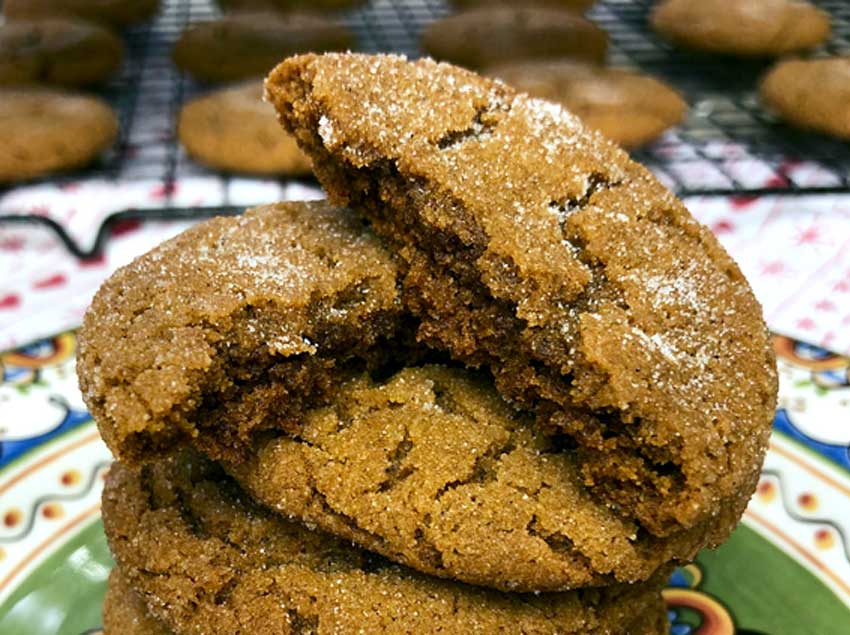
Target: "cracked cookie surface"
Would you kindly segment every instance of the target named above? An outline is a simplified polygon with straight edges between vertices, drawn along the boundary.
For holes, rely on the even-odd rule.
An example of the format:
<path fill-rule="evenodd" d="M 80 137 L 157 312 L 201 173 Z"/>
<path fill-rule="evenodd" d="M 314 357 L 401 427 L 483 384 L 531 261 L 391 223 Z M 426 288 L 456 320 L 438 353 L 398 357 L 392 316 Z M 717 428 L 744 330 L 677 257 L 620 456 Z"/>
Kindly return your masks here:
<path fill-rule="evenodd" d="M 118 569 L 114 568 L 109 576 L 102 614 L 103 620 L 103 635 L 173 635 L 173 631 L 151 614 L 144 602 L 134 590 L 128 584 Z"/>
<path fill-rule="evenodd" d="M 355 543 L 425 573 L 509 591 L 549 591 L 646 579 L 671 560 L 689 561 L 704 542 L 705 526 L 673 540 L 657 538 L 639 530 L 638 524 L 623 520 L 585 489 L 571 449 L 560 447 L 535 428 L 530 418 L 512 410 L 496 393 L 491 382 L 461 370 L 437 366 L 406 368 L 380 383 L 363 376 L 349 382 L 334 394 L 331 404 L 305 414 L 298 432 L 289 436 L 260 440 L 247 461 L 226 468 L 243 488 L 266 507 Z"/>
<path fill-rule="evenodd" d="M 155 618 L 139 595 L 130 586 L 116 567 L 110 574 L 103 610 L 104 630 L 102 635 L 181 635 L 177 631 L 173 631 L 161 621 Z M 654 597 L 647 593 L 645 605 L 636 616 L 626 617 L 632 621 L 618 625 L 610 633 L 621 632 L 617 629 L 626 628 L 629 635 L 667 635 L 668 625 L 665 605 L 658 594 Z M 300 635 L 321 635 L 321 631 L 317 631 L 309 628 L 294 629 L 291 624 L 286 624 L 290 628 L 289 633 Z M 362 632 L 370 632 L 367 626 Z"/>
<path fill-rule="evenodd" d="M 396 284 L 396 268 L 384 248 L 355 218 L 322 202 L 274 204 L 248 211 L 244 216 L 213 219 L 199 224 L 120 269 L 98 290 L 79 333 L 78 375 L 84 398 L 109 448 L 120 459 L 137 463 L 190 441 L 214 457 L 239 458 L 254 431 L 266 428 L 294 426 L 301 411 L 319 404 L 334 383 L 384 360 L 391 349 L 386 342 L 396 334 L 401 310 Z"/>
<path fill-rule="evenodd" d="M 110 546 L 124 578 L 143 600 L 151 614 L 177 633 L 248 635 L 391 633 L 395 634 L 435 632 L 452 633 L 569 634 L 600 635 L 615 632 L 663 633 L 664 618 L 658 592 L 667 572 L 645 585 L 626 585 L 556 594 L 505 594 L 420 575 L 323 533 L 309 530 L 255 506 L 213 463 L 187 452 L 135 471 L 116 463 L 108 475 L 103 497 L 103 520 Z"/>
<path fill-rule="evenodd" d="M 503 396 L 536 412 L 538 426 L 573 443 L 585 483 L 625 518 L 634 518 L 652 535 L 673 536 L 706 521 L 712 525 L 710 545 L 723 540 L 735 525 L 758 479 L 776 399 L 775 362 L 760 308 L 740 270 L 705 227 L 645 169 L 557 105 L 520 94 L 502 84 L 449 65 L 390 56 L 333 54 L 297 56 L 279 64 L 266 81 L 267 94 L 283 122 L 313 159 L 314 170 L 334 203 L 349 205 L 370 220 L 375 231 L 392 243 L 401 269 L 404 305 L 420 319 L 419 339 L 467 364 L 489 367 Z"/>

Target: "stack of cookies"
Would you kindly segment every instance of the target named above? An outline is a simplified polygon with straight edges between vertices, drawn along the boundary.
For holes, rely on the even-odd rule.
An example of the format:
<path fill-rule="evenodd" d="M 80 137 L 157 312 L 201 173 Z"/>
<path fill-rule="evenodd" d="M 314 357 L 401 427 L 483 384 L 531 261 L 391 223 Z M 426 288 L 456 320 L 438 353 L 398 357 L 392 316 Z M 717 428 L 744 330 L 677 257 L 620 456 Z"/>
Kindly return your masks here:
<path fill-rule="evenodd" d="M 659 592 L 672 567 L 730 535 L 757 481 L 776 398 L 776 373 L 762 313 L 739 269 L 714 239 L 647 171 L 561 108 L 450 65 L 386 56 L 329 54 L 290 57 L 268 77 L 265 89 L 283 124 L 310 157 L 330 202 L 277 204 L 202 223 L 118 271 L 98 292 L 80 333 L 79 375 L 85 399 L 116 459 L 103 498 L 104 527 L 117 564 L 104 612 L 107 633 L 245 634 L 324 633 L 439 633 L 662 634 L 668 624 Z"/>

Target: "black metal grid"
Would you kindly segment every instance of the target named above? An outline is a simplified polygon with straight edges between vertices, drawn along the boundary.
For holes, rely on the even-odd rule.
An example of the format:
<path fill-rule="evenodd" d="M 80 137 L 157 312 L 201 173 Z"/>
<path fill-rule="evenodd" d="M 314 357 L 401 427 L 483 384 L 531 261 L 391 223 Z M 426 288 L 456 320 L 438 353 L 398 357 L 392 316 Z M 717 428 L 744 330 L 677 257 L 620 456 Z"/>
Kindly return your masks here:
<path fill-rule="evenodd" d="M 588 15 L 610 34 L 612 42 L 611 64 L 635 67 L 663 78 L 681 91 L 692 106 L 686 121 L 653 146 L 634 153 L 636 159 L 646 164 L 679 194 L 731 194 L 804 193 L 850 191 L 850 144 L 818 134 L 795 129 L 782 123 L 761 108 L 757 95 L 758 80 L 774 62 L 770 60 L 751 60 L 688 52 L 678 49 L 656 37 L 646 26 L 651 0 L 608 0 L 597 4 Z M 832 15 L 833 36 L 827 45 L 815 52 L 816 56 L 850 54 L 850 4 L 844 0 L 813 0 Z"/>
<path fill-rule="evenodd" d="M 661 77 L 680 89 L 692 106 L 688 119 L 653 145 L 634 154 L 635 158 L 649 166 L 669 187 L 681 195 L 795 193 L 850 191 L 850 144 L 785 126 L 760 109 L 756 93 L 757 81 L 770 63 L 681 52 L 656 37 L 645 26 L 651 0 L 600 0 L 588 14 L 611 35 L 610 64 L 634 67 Z M 230 176 L 208 170 L 189 159 L 176 140 L 175 125 L 180 106 L 191 97 L 210 89 L 179 73 L 169 59 L 173 43 L 188 25 L 217 17 L 219 12 L 212 0 L 164 0 L 156 19 L 123 32 L 128 55 L 120 75 L 100 92 L 118 111 L 122 131 L 113 149 L 88 169 L 52 177 L 52 183 L 96 179 L 123 181 L 147 179 L 160 183 L 167 194 L 181 177 L 203 176 L 215 178 L 223 195 L 219 207 L 189 210 L 176 208 L 166 195 L 162 208 L 155 210 L 126 210 L 111 217 L 108 222 L 127 217 L 204 215 L 233 208 L 228 198 Z M 372 0 L 367 6 L 340 15 L 355 32 L 360 51 L 399 51 L 413 57 L 420 55 L 419 34 L 428 23 L 451 12 L 444 0 Z M 818 55 L 850 53 L 850 4 L 842 0 L 815 0 L 833 16 L 834 37 Z M 77 255 L 87 256 L 55 221 L 51 226 Z M 42 218 L 18 216 L 16 221 L 52 223 Z M 97 251 L 108 230 L 104 225 L 94 246 Z"/>

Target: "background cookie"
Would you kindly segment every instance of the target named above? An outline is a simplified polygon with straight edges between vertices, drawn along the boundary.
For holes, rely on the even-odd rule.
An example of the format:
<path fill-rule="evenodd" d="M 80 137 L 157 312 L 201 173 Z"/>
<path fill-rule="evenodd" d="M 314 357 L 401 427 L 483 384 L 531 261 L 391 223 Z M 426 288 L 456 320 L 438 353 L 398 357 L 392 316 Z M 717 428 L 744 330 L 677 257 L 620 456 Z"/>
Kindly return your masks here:
<path fill-rule="evenodd" d="M 829 15 L 808 2 L 796 0 L 663 0 L 653 7 L 650 17 L 650 24 L 657 33 L 679 45 L 704 51 L 745 56 L 776 56 L 817 46 L 829 38 L 831 29 Z"/>
<path fill-rule="evenodd" d="M 598 67 L 565 60 L 541 60 L 510 63 L 487 69 L 487 74 L 502 79 L 516 88 L 533 96 L 561 103 L 567 110 L 580 117 L 587 126 L 603 133 L 606 137 L 627 148 L 637 147 L 653 140 L 666 130 L 680 122 L 687 111 L 687 104 L 675 90 L 656 78 L 627 70 Z"/>
<path fill-rule="evenodd" d="M 280 60 L 295 53 L 310 51 L 318 52 L 347 49 L 353 44 L 353 35 L 343 26 L 316 15 L 304 14 L 290 14 L 285 16 L 271 12 L 258 13 L 239 13 L 226 16 L 218 20 L 199 24 L 185 31 L 176 43 L 173 52 L 173 60 L 177 66 L 199 79 L 207 81 L 230 81 L 263 76 Z"/>
<path fill-rule="evenodd" d="M 106 29 L 82 20 L 58 18 L 46 18 L 39 20 L 13 20 L 0 24 L 0 85 L 28 83 L 40 83 L 81 86 L 104 81 L 119 68 L 125 49 L 119 38 Z"/>
<path fill-rule="evenodd" d="M 533 0 L 525 4 L 540 6 L 548 6 L 576 11 L 584 11 L 594 4 L 596 0 Z M 513 0 L 449 0 L 449 4 L 462 9 L 480 6 L 492 6 L 496 4 L 514 5 L 518 4 Z"/>
<path fill-rule="evenodd" d="M 296 632 L 341 633 L 469 633 L 551 633 L 596 635 L 628 631 L 633 623 L 645 623 L 647 612 L 658 623 L 660 576 L 650 583 L 554 594 L 530 595 L 506 594 L 420 575 L 317 531 L 310 530 L 254 506 L 211 463 L 192 455 L 185 455 L 132 471 L 116 463 L 109 472 L 103 496 L 103 522 L 111 550 L 130 586 L 144 597 L 151 613 L 178 632 L 203 632 L 209 635 L 240 633 L 279 633 L 284 623 Z"/>
<path fill-rule="evenodd" d="M 286 12 L 297 10 L 309 10 L 313 11 L 326 10 L 344 10 L 365 4 L 369 0 L 216 0 L 223 10 L 245 10 L 268 9 Z"/>
<path fill-rule="evenodd" d="M 104 635 L 173 635 L 173 631 L 151 615 L 141 598 L 130 588 L 116 567 L 110 574 L 103 606 L 103 617 Z"/>
<path fill-rule="evenodd" d="M 393 351 L 385 340 L 395 335 L 401 310 L 396 287 L 396 267 L 379 242 L 352 216 L 318 202 L 278 204 L 256 208 L 237 218 L 218 218 L 194 226 L 118 271 L 98 290 L 78 335 L 78 373 L 83 396 L 108 446 L 119 459 L 139 462 L 191 439 L 215 456 L 238 457 L 255 429 L 294 426 L 302 409 L 313 407 L 345 374 L 358 373 Z"/>
<path fill-rule="evenodd" d="M 159 4 L 158 0 L 4 0 L 3 5 L 3 14 L 9 18 L 27 18 L 51 16 L 75 17 L 118 27 L 123 27 L 150 18 L 156 11 Z"/>
<path fill-rule="evenodd" d="M 471 68 L 479 68 L 517 59 L 559 57 L 567 57 L 596 62 L 603 62 L 607 54 L 608 36 L 604 31 L 576 13 L 544 7 L 526 7 L 492 6 L 472 9 L 455 14 L 428 25 L 422 35 L 422 44 L 427 53 L 438 59 L 450 61 Z"/>
<path fill-rule="evenodd" d="M 310 163 L 293 138 L 280 128 L 273 107 L 263 101 L 263 81 L 258 79 L 241 85 L 220 90 L 185 103 L 180 112 L 178 122 L 178 136 L 189 154 L 200 162 L 219 170 L 263 174 L 302 175 L 310 173 Z"/>
<path fill-rule="evenodd" d="M 118 129 L 117 118 L 109 106 L 100 99 L 51 89 L 30 87 L 0 89 L 0 162 L 0 182 L 9 182 L 33 178 L 50 172 L 83 166 L 92 160 L 115 139 Z"/>
<path fill-rule="evenodd" d="M 455 67 L 423 59 L 413 64 L 398 56 L 302 55 L 280 64 L 267 79 L 267 93 L 285 125 L 313 159 L 314 171 L 333 201 L 363 214 L 399 255 L 405 306 L 421 320 L 416 337 L 431 347 L 448 351 L 463 363 L 489 366 L 502 395 L 537 412 L 538 425 L 574 445 L 587 483 L 621 513 L 638 519 L 649 532 L 662 537 L 705 522 L 716 523 L 716 540 L 729 534 L 756 484 L 774 412 L 777 386 L 773 353 L 759 305 L 739 269 L 711 234 L 645 169 L 557 105 L 518 94 L 509 87 Z"/>
<path fill-rule="evenodd" d="M 760 86 L 760 95 L 764 104 L 792 124 L 842 138 L 850 139 L 850 57 L 834 57 L 814 60 L 789 60 L 780 62 L 770 70 L 762 80 Z"/>
<path fill-rule="evenodd" d="M 585 488 L 573 453 L 534 429 L 533 421 L 510 408 L 496 393 L 491 382 L 457 369 L 429 366 L 405 369 L 379 383 L 362 376 L 341 387 L 328 406 L 306 413 L 297 433 L 257 442 L 256 453 L 248 461 L 227 468 L 240 485 L 267 507 L 428 574 L 508 591 L 547 591 L 645 580 L 671 560 L 689 561 L 705 541 L 705 528 L 664 540 L 654 538 L 614 512 Z"/>

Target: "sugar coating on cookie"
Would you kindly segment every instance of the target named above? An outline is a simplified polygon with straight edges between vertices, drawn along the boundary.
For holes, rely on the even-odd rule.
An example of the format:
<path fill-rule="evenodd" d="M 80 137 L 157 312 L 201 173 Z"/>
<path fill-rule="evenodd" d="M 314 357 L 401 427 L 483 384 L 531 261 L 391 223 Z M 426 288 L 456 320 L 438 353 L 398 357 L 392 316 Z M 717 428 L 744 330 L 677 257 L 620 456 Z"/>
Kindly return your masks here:
<path fill-rule="evenodd" d="M 392 243 L 401 263 L 405 305 L 420 319 L 418 339 L 468 364 L 488 366 L 502 395 L 537 413 L 539 426 L 574 443 L 586 484 L 623 515 L 636 518 L 653 535 L 669 535 L 713 518 L 717 521 L 714 541 L 723 539 L 735 524 L 721 510 L 742 508 L 756 484 L 775 404 L 777 384 L 773 352 L 760 308 L 740 270 L 705 227 L 647 171 L 560 106 L 520 94 L 505 85 L 446 64 L 391 56 L 331 54 L 298 56 L 283 62 L 267 79 L 267 93 L 285 125 L 313 159 L 314 170 L 334 203 L 349 205 L 370 220 L 374 229 Z"/>
<path fill-rule="evenodd" d="M 486 75 L 500 79 L 530 95 L 559 103 L 582 120 L 585 125 L 600 132 L 608 138 L 626 148 L 634 148 L 650 142 L 683 119 L 689 107 L 680 94 L 659 79 L 624 69 L 606 68 L 563 59 L 551 60 L 527 60 L 508 63 L 486 69 Z"/>
<path fill-rule="evenodd" d="M 850 57 L 832 57 L 810 60 L 787 60 L 777 63 L 760 82 L 759 92 L 762 101 L 767 108 L 775 112 L 792 124 L 845 139 L 850 139 Z"/>
<path fill-rule="evenodd" d="M 597 63 L 604 62 L 608 47 L 608 34 L 590 21 L 575 12 L 543 6 L 497 6 L 478 7 L 459 12 L 429 24 L 422 33 L 422 46 L 430 56 L 475 69 L 518 59 L 566 57 Z"/>
<path fill-rule="evenodd" d="M 706 527 L 662 540 L 639 530 L 637 523 L 623 519 L 585 488 L 573 453 L 536 430 L 530 418 L 509 408 L 489 382 L 466 371 L 438 366 L 406 368 L 382 382 L 362 376 L 343 385 L 328 405 L 306 413 L 297 432 L 258 441 L 250 460 L 227 468 L 240 485 L 264 505 L 284 515 L 315 526 L 427 574 L 510 591 L 550 591 L 647 579 L 670 560 L 689 561 L 705 542 Z"/>
<path fill-rule="evenodd" d="M 745 56 L 775 56 L 812 48 L 821 44 L 829 38 L 831 32 L 830 15 L 809 2 L 801 0 L 663 0 L 652 7 L 649 23 L 659 35 L 685 47 L 708 52 Z"/>
<path fill-rule="evenodd" d="M 89 163 L 113 142 L 118 132 L 118 120 L 110 106 L 99 98 L 53 89 L 34 87 L 8 87 L 0 90 L 0 184 L 39 177 L 57 171 L 81 167 Z"/>
<path fill-rule="evenodd" d="M 103 635 L 174 635 L 173 631 L 160 621 L 151 615 L 145 603 L 126 581 L 116 567 L 109 575 L 102 613 L 103 621 Z"/>
<path fill-rule="evenodd" d="M 107 29 L 83 20 L 62 18 L 45 18 L 36 20 L 13 20 L 0 24 L 0 85 L 34 83 L 55 84 L 69 86 L 83 86 L 103 81 L 109 77 L 119 68 L 123 55 L 123 45 L 118 37 Z"/>
<path fill-rule="evenodd" d="M 631 628 L 661 621 L 659 590 L 668 571 L 643 585 L 624 585 L 556 594 L 507 594 L 420 575 L 321 532 L 313 531 L 256 507 L 207 460 L 187 454 L 132 470 L 116 463 L 107 477 L 103 499 L 104 528 L 113 554 L 126 581 L 144 599 L 150 613 L 177 632 L 202 632 L 212 635 L 270 635 L 285 632 L 307 632 L 348 634 L 489 633 L 519 633 L 604 635 L 613 632 L 642 632 Z"/>
<path fill-rule="evenodd" d="M 279 127 L 273 108 L 263 101 L 262 80 L 253 80 L 238 85 L 215 91 L 187 102 L 181 110 L 178 119 L 178 136 L 189 154 L 198 161 L 215 169 L 256 174 L 303 175 L 310 173 L 310 163 L 293 138 Z"/>
<path fill-rule="evenodd" d="M 194 442 L 213 455 L 236 457 L 256 429 L 294 427 L 300 409 L 315 405 L 342 375 L 363 370 L 391 353 L 384 340 L 396 332 L 400 305 L 396 285 L 396 269 L 389 255 L 358 221 L 322 202 L 278 204 L 257 208 L 241 216 L 204 221 L 117 271 L 99 290 L 87 312 L 79 336 L 78 373 L 83 396 L 107 444 L 119 460 L 142 461 L 182 443 Z"/>

